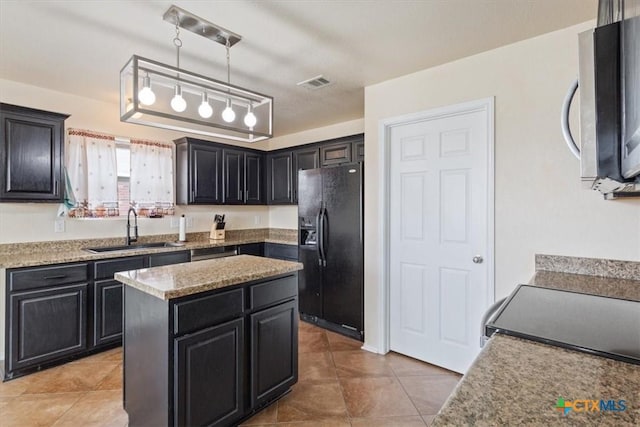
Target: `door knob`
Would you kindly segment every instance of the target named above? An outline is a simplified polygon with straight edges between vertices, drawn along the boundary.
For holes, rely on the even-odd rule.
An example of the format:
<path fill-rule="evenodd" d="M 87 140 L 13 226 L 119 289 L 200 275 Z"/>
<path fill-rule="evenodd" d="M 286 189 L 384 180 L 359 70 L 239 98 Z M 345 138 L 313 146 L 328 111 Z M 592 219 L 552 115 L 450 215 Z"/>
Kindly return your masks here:
<path fill-rule="evenodd" d="M 481 264 L 483 261 L 483 257 L 479 255 L 477 255 L 472 258 L 472 261 L 477 264 Z"/>

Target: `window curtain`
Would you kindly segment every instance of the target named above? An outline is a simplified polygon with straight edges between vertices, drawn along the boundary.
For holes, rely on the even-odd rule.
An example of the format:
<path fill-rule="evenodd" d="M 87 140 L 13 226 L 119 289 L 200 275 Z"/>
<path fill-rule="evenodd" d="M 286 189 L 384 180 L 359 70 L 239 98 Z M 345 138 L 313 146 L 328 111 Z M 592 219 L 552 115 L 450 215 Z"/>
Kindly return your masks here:
<path fill-rule="evenodd" d="M 69 129 L 67 144 L 65 148 L 66 163 L 66 171 L 68 178 L 67 192 L 72 192 L 66 199 L 76 201 L 69 211 L 69 216 L 82 217 L 94 217 L 117 216 L 118 212 L 116 154 L 115 137 L 91 131 L 75 129 Z"/>
<path fill-rule="evenodd" d="M 132 139 L 130 147 L 131 157 L 130 186 L 130 195 L 131 205 L 135 207 L 139 215 L 152 217 L 174 214 L 174 207 L 173 146 L 160 142 Z"/>

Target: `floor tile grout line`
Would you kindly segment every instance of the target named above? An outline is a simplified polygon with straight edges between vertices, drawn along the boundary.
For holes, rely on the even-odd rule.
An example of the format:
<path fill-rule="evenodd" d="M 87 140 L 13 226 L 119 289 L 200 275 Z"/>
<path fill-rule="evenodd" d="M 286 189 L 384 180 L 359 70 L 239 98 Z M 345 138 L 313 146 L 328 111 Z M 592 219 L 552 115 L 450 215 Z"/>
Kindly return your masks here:
<path fill-rule="evenodd" d="M 68 409 L 61 414 L 51 425 L 52 427 L 74 407 L 85 395 L 81 396 L 79 396 L 74 402 L 74 403 L 70 405 Z"/>
<path fill-rule="evenodd" d="M 417 413 L 420 418 L 425 426 L 426 424 L 419 409 L 410 394 L 409 394 L 404 386 L 400 380 L 400 377 L 396 376 L 396 379 L 401 388 L 412 404 L 416 410 Z M 394 373 L 395 375 L 395 370 Z"/>

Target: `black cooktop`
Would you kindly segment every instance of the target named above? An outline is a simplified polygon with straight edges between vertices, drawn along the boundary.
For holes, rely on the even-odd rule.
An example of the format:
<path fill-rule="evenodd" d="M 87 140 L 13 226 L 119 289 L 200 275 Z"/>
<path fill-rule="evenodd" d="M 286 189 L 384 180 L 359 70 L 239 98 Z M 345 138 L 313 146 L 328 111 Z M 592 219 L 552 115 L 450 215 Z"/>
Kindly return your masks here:
<path fill-rule="evenodd" d="M 487 337 L 497 332 L 572 349 L 631 363 L 640 364 L 640 301 L 627 300 L 561 290 L 525 285 L 519 285 L 499 310 L 486 325 Z"/>

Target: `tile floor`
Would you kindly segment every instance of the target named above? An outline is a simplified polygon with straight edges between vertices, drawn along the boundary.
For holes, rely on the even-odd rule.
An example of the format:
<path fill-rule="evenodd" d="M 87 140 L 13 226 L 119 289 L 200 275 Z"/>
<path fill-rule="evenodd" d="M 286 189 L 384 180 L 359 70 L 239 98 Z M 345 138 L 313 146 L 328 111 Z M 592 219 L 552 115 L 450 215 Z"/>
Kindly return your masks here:
<path fill-rule="evenodd" d="M 271 426 L 275 425 L 324 427 L 359 426 L 377 427 L 381 426 L 404 427 L 428 425 L 457 383 L 461 375 L 393 353 L 383 356 L 360 350 L 361 343 L 301 322 L 299 333 L 299 381 L 290 394 L 242 424 L 246 426 Z M 122 356 L 119 348 L 1 384 L 0 385 L 0 427 L 24 426 L 127 426 L 127 415 L 122 408 L 121 396 Z"/>

